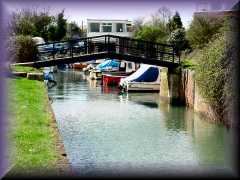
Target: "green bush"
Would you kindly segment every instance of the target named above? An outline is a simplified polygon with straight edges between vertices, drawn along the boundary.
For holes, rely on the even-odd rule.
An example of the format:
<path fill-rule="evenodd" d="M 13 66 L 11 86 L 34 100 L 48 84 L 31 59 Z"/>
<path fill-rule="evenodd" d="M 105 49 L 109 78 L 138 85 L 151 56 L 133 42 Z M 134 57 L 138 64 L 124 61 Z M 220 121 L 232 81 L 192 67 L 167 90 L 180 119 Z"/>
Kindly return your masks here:
<path fill-rule="evenodd" d="M 190 26 L 186 34 L 187 39 L 188 39 L 190 44 L 192 48 L 202 48 L 212 39 L 215 34 L 219 33 L 224 24 L 224 18 L 217 17 L 211 16 L 194 16 L 194 18 L 190 25 Z"/>
<path fill-rule="evenodd" d="M 162 43 L 166 42 L 168 35 L 169 34 L 162 29 L 157 26 L 149 25 L 143 25 L 141 29 L 136 32 L 135 33 L 135 38 L 138 39 L 142 40 L 149 41 L 156 43 L 156 42 L 161 43 Z"/>
<path fill-rule="evenodd" d="M 205 99 L 209 102 L 219 115 L 219 117 L 223 117 L 224 103 L 224 98 L 227 92 L 224 91 L 226 80 L 225 74 L 227 70 L 227 65 L 226 67 L 225 63 L 227 59 L 226 51 L 228 50 L 226 45 L 226 41 L 225 37 L 223 33 L 222 33 L 218 35 L 217 35 L 215 40 L 202 49 L 198 51 L 197 55 L 195 56 L 197 64 L 196 69 L 196 80 L 198 85 L 200 89 L 200 92 Z"/>
<path fill-rule="evenodd" d="M 188 48 L 189 46 L 188 47 L 188 42 L 185 37 L 185 29 L 183 28 L 180 28 L 176 29 L 172 31 L 168 40 L 169 43 L 174 45 L 176 49 L 175 49 L 178 55 L 180 55 L 182 51 Z"/>
<path fill-rule="evenodd" d="M 32 37 L 30 36 L 18 35 L 20 36 L 15 36 L 10 38 L 9 47 L 8 46 L 9 50 L 10 56 L 12 62 L 19 62 L 17 63 L 36 61 L 37 59 L 37 53 L 38 51 L 36 47 L 34 42 L 32 41 Z"/>

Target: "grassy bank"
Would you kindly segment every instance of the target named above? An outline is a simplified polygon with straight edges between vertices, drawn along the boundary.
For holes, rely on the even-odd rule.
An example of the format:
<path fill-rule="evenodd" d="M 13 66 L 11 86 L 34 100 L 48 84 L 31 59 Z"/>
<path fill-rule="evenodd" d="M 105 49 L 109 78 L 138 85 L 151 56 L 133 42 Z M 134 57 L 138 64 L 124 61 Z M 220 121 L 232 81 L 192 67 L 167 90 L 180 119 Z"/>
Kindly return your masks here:
<path fill-rule="evenodd" d="M 17 65 L 13 66 L 11 66 L 11 71 L 18 72 L 28 72 L 26 73 L 33 72 L 42 72 L 43 68 L 37 69 L 32 67 Z"/>
<path fill-rule="evenodd" d="M 43 82 L 31 80 L 27 80 L 26 78 L 21 78 L 17 79 L 9 79 L 8 83 L 9 93 L 9 104 L 10 108 L 9 108 L 11 120 L 11 129 L 12 129 L 10 137 L 14 142 L 16 148 L 13 154 L 12 159 L 14 166 L 12 174 L 21 172 L 24 174 L 32 173 L 37 169 L 52 169 L 56 163 L 57 159 L 59 155 L 56 150 L 55 143 L 54 131 L 51 126 L 52 120 L 51 113 L 49 109 L 47 93 L 45 88 Z"/>

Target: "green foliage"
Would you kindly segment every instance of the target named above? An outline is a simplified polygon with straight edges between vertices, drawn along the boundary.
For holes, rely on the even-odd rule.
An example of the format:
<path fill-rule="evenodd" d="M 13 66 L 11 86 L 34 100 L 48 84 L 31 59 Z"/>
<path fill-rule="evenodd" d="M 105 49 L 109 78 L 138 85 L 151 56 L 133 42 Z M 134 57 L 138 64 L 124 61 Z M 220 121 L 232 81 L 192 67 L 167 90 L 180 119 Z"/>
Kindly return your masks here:
<path fill-rule="evenodd" d="M 214 35 L 220 32 L 220 30 L 224 23 L 224 20 L 225 19 L 212 16 L 194 16 L 194 18 L 190 25 L 190 27 L 186 35 L 192 48 L 202 48 L 212 39 Z"/>
<path fill-rule="evenodd" d="M 58 14 L 57 21 L 56 35 L 56 39 L 54 40 L 60 41 L 66 34 L 67 28 L 66 30 L 67 26 L 67 22 L 65 18 L 64 20 L 64 11 L 62 11 L 62 12 Z"/>
<path fill-rule="evenodd" d="M 37 69 L 33 67 L 24 66 L 18 65 L 13 65 L 15 66 L 11 66 L 11 71 L 18 72 L 28 72 L 26 73 L 31 72 L 42 72 L 43 69 Z"/>
<path fill-rule="evenodd" d="M 170 13 L 171 13 L 167 8 L 164 7 L 160 8 L 156 14 L 152 15 L 152 19 L 144 24 L 142 19 L 139 19 L 135 20 L 136 23 L 134 27 L 135 31 L 134 36 L 135 38 L 148 41 L 161 43 L 165 43 L 167 40 L 169 35 L 169 31 L 167 25 L 168 22 L 170 18 Z"/>
<path fill-rule="evenodd" d="M 48 40 L 51 41 L 55 41 L 56 39 L 56 33 L 57 27 L 53 25 L 50 25 L 48 29 Z"/>
<path fill-rule="evenodd" d="M 48 13 L 42 12 L 33 16 L 33 20 L 36 30 L 36 31 L 31 34 L 34 36 L 36 36 L 41 37 L 46 40 L 48 40 L 48 30 L 49 24 L 53 22 L 54 18 L 48 15 Z"/>
<path fill-rule="evenodd" d="M 8 53 L 9 51 L 10 55 L 9 57 L 12 62 L 19 62 L 19 63 L 23 62 L 36 61 L 37 59 L 37 57 L 36 56 L 38 51 L 36 47 L 34 42 L 32 41 L 32 37 L 30 36 L 19 35 L 19 36 L 10 37 L 9 42 Z"/>
<path fill-rule="evenodd" d="M 76 37 L 77 38 L 81 37 L 83 34 L 83 33 L 79 27 L 75 22 L 70 22 L 72 23 L 68 23 L 67 26 L 67 30 L 66 35 L 67 39 L 71 39 Z"/>
<path fill-rule="evenodd" d="M 36 10 L 23 9 L 23 10 L 13 13 L 11 18 L 10 29 L 10 34 L 11 36 L 20 35 L 28 35 L 34 37 L 39 36 L 37 37 L 41 37 L 46 41 L 54 41 L 63 39 L 63 38 L 66 34 L 66 29 L 67 23 L 65 18 L 64 17 L 64 11 L 58 14 L 59 15 L 55 18 L 54 16 L 50 16 L 48 11 L 39 12 Z"/>
<path fill-rule="evenodd" d="M 47 36 L 48 26 L 53 20 L 54 19 L 50 16 L 48 11 L 40 12 L 33 10 L 24 9 L 18 12 L 15 12 L 12 14 L 10 26 L 10 35 L 27 35 L 43 37 L 46 41 L 47 40 Z"/>
<path fill-rule="evenodd" d="M 183 28 L 183 27 L 182 23 L 181 18 L 178 12 L 175 13 L 175 14 L 170 20 L 167 25 L 168 25 L 169 31 L 171 32 L 177 29 L 182 28 Z"/>
<path fill-rule="evenodd" d="M 176 49 L 177 54 L 180 55 L 182 51 L 189 47 L 188 42 L 185 37 L 185 32 L 184 28 L 179 28 L 177 29 L 176 29 L 172 31 L 168 40 L 169 43 L 174 45 Z"/>
<path fill-rule="evenodd" d="M 196 65 L 189 59 L 185 59 L 181 61 L 180 64 L 181 68 L 185 68 L 194 70 Z"/>
<path fill-rule="evenodd" d="M 195 58 L 197 59 L 196 74 L 196 80 L 200 89 L 200 91 L 204 98 L 206 98 L 209 102 L 216 110 L 221 117 L 223 115 L 222 114 L 224 106 L 224 98 L 225 94 L 224 90 L 225 82 L 225 75 L 226 67 L 224 64 L 227 58 L 225 51 L 227 50 L 225 38 L 223 34 L 219 34 L 213 42 L 211 42 L 205 47 L 199 51 L 199 52 Z"/>
<path fill-rule="evenodd" d="M 151 25 L 151 26 L 144 25 L 142 28 L 142 29 L 135 33 L 135 38 L 148 41 L 155 42 L 155 43 L 157 42 L 161 43 L 159 42 L 165 42 L 167 38 L 167 36 L 168 34 L 158 27 L 154 26 Z"/>

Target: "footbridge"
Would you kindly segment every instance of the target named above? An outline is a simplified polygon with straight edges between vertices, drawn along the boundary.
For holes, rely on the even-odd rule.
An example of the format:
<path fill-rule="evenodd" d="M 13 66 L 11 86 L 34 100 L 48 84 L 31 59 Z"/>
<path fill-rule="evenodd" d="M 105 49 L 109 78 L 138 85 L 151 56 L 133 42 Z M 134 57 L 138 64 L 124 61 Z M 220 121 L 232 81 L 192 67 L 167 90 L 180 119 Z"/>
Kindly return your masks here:
<path fill-rule="evenodd" d="M 179 66 L 180 62 L 180 57 L 176 55 L 175 49 L 173 45 L 166 44 L 154 43 L 126 37 L 115 36 L 111 35 L 104 35 L 100 36 L 90 37 L 72 40 L 55 42 L 42 44 L 37 45 L 38 53 L 37 60 L 33 62 L 29 62 L 28 64 L 38 68 L 41 67 L 51 66 L 63 64 L 69 64 L 77 62 L 84 62 L 94 60 L 107 58 L 116 59 L 140 63 L 155 65 L 170 68 L 175 68 Z"/>

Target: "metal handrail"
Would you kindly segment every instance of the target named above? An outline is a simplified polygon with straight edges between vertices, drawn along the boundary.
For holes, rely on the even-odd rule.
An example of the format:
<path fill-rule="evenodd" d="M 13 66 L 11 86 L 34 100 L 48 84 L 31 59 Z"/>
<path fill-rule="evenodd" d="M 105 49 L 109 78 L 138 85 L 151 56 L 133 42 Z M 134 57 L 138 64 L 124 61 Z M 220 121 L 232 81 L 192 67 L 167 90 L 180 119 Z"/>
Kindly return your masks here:
<path fill-rule="evenodd" d="M 146 58 L 153 57 L 157 60 L 160 58 L 160 61 L 166 55 L 172 58 L 172 61 L 174 64 L 175 56 L 177 56 L 176 61 L 177 59 L 179 64 L 180 62 L 180 58 L 177 54 L 175 50 L 175 46 L 174 45 L 158 43 L 153 43 L 149 41 L 140 40 L 132 38 L 112 35 L 99 35 L 101 36 L 87 37 L 81 38 L 62 41 L 56 41 L 48 43 L 40 44 L 36 45 L 36 47 L 53 44 L 53 46 L 51 51 L 41 52 L 37 53 L 41 56 L 41 54 L 48 54 L 48 53 L 52 54 L 53 58 L 54 59 L 55 59 L 55 55 L 57 52 L 61 52 L 63 50 L 70 53 L 70 57 L 74 57 L 74 48 L 73 44 L 78 42 L 80 41 L 84 42 L 84 46 L 80 47 L 79 45 L 80 50 L 76 52 L 80 53 L 79 54 L 84 51 L 84 54 L 90 54 L 95 52 L 99 52 L 99 48 L 101 47 L 103 52 L 112 52 L 116 51 L 116 48 L 120 48 L 119 51 L 124 55 L 126 50 L 127 54 L 133 54 L 138 57 L 138 54 L 140 57 L 143 53 Z M 63 49 L 60 49 L 56 48 L 56 44 L 60 44 L 58 43 L 68 43 L 67 47 L 63 47 Z M 103 39 L 98 39 L 101 38 Z"/>

